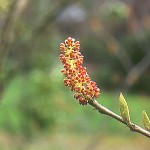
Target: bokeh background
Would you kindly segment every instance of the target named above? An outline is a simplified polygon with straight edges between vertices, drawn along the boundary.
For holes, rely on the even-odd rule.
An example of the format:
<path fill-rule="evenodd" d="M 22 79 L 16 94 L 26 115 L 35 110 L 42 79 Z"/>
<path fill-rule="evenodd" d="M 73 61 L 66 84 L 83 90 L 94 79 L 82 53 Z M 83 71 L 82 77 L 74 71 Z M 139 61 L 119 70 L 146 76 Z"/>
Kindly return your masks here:
<path fill-rule="evenodd" d="M 84 63 L 92 79 L 96 81 L 101 90 L 101 94 L 98 101 L 108 108 L 119 114 L 118 100 L 119 92 L 122 91 L 128 103 L 132 121 L 142 126 L 142 111 L 145 110 L 150 117 L 150 0 L 144 0 L 75 0 L 0 0 L 0 150 L 76 150 L 99 150 L 149 150 L 150 146 L 149 139 L 139 134 L 130 132 L 126 126 L 106 116 L 101 115 L 89 106 L 80 106 L 73 97 L 73 93 L 63 85 L 63 77 L 60 71 L 63 67 L 59 61 L 59 44 L 70 36 L 81 42 L 81 53 L 85 56 Z"/>

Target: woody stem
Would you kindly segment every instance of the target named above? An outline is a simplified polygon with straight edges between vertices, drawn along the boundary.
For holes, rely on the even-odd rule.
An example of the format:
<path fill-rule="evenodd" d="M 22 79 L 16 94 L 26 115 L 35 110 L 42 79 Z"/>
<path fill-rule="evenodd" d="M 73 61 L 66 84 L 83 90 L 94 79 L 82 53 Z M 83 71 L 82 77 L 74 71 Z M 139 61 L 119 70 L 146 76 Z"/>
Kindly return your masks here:
<path fill-rule="evenodd" d="M 126 125 L 130 128 L 131 131 L 140 133 L 141 134 L 149 138 L 150 138 L 150 132 L 146 130 L 135 124 L 131 123 L 130 125 L 125 122 L 122 117 L 111 111 L 105 107 L 100 104 L 94 99 L 93 102 L 91 99 L 88 103 L 96 109 L 102 114 L 104 114 L 113 118 Z"/>

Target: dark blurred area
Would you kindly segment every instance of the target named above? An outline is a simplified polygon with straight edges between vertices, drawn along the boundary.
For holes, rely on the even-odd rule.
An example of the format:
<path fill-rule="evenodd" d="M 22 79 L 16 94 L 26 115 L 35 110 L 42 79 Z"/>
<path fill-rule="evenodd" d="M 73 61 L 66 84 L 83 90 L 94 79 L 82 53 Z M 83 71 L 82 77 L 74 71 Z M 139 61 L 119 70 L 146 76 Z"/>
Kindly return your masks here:
<path fill-rule="evenodd" d="M 41 149 L 45 150 L 50 149 L 54 150 L 61 149 L 95 149 L 120 150 L 119 144 L 117 148 L 117 141 L 123 144 L 125 139 L 123 137 L 128 137 L 128 146 L 130 150 L 138 149 L 148 150 L 148 145 L 145 139 L 140 147 L 133 146 L 133 142 L 137 144 L 141 138 L 138 138 L 132 142 L 129 142 L 132 137 L 126 128 L 117 123 L 110 118 L 100 117 L 98 113 L 94 111 L 88 106 L 82 107 L 73 99 L 72 94 L 63 84 L 63 77 L 60 71 L 63 67 L 59 61 L 59 44 L 70 36 L 81 42 L 81 53 L 85 56 L 84 63 L 91 77 L 98 85 L 104 93 L 100 98 L 106 106 L 118 111 L 116 99 L 112 93 L 123 91 L 127 93 L 127 97 L 131 105 L 134 118 L 139 124 L 141 120 L 136 116 L 140 116 L 139 110 L 146 109 L 150 115 L 150 42 L 150 0 L 83 0 L 79 1 L 67 0 L 0 0 L 0 149 L 9 150 L 26 150 Z M 106 143 L 104 147 L 99 147 L 98 141 L 91 140 L 91 137 L 99 139 L 101 144 Z M 122 134 L 122 138 L 118 137 L 120 131 Z M 82 146 L 79 143 L 84 138 Z M 100 135 L 103 134 L 104 138 Z"/>

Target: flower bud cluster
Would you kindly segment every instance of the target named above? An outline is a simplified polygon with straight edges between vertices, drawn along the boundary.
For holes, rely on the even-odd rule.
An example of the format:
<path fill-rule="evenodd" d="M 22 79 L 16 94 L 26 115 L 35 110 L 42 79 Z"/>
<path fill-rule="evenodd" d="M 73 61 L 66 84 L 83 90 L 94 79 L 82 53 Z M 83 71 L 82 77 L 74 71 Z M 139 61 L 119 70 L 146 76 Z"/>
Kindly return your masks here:
<path fill-rule="evenodd" d="M 88 103 L 88 100 L 91 100 L 98 97 L 100 93 L 100 89 L 99 89 L 94 81 L 91 81 L 91 79 L 88 74 L 85 67 L 82 66 L 83 62 L 83 54 L 82 56 L 79 50 L 80 50 L 80 42 L 70 37 L 68 37 L 65 41 L 65 42 L 60 44 L 60 48 L 61 52 L 60 57 L 60 61 L 62 62 L 64 69 L 62 70 L 61 71 L 65 77 L 64 82 L 65 86 L 70 87 L 71 90 L 76 92 L 74 95 L 74 97 L 78 100 L 80 104 L 85 105 Z"/>

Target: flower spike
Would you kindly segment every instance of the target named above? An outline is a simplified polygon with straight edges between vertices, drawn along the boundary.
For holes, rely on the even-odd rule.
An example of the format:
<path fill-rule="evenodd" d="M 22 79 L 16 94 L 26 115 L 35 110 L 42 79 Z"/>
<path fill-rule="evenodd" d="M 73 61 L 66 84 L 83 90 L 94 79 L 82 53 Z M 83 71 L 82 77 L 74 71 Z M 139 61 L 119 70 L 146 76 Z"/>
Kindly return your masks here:
<path fill-rule="evenodd" d="M 65 86 L 66 86 L 70 87 L 71 91 L 75 91 L 74 98 L 76 98 L 79 102 L 80 104 L 85 105 L 87 104 L 89 100 L 93 100 L 93 99 L 98 97 L 100 93 L 100 89 L 99 89 L 94 81 L 91 81 L 91 79 L 88 74 L 85 67 L 82 66 L 84 57 L 80 52 L 80 42 L 70 37 L 68 37 L 65 41 L 65 42 L 60 44 L 60 48 L 61 52 L 60 57 L 60 61 L 62 62 L 64 69 L 60 71 L 62 72 L 62 73 L 65 77 L 64 82 Z"/>

